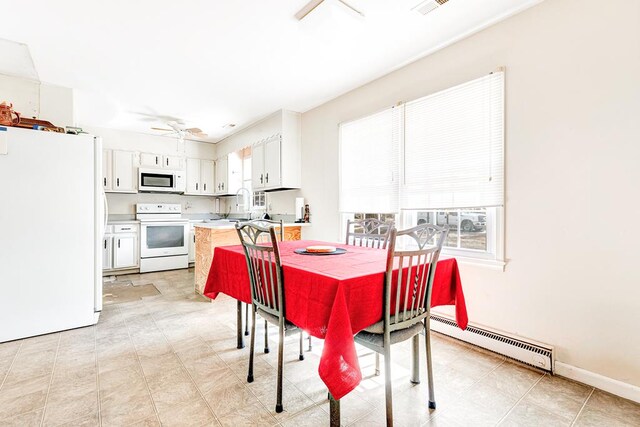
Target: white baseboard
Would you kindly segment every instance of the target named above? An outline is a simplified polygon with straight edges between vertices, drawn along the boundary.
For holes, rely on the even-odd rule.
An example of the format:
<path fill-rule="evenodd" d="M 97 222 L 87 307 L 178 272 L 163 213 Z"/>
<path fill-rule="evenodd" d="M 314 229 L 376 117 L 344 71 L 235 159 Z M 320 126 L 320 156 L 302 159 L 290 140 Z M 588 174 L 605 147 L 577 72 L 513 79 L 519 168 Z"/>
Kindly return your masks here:
<path fill-rule="evenodd" d="M 635 402 L 640 403 L 640 387 L 617 380 L 561 362 L 555 360 L 555 366 L 554 373 L 561 376 L 589 385 L 624 398 Z"/>

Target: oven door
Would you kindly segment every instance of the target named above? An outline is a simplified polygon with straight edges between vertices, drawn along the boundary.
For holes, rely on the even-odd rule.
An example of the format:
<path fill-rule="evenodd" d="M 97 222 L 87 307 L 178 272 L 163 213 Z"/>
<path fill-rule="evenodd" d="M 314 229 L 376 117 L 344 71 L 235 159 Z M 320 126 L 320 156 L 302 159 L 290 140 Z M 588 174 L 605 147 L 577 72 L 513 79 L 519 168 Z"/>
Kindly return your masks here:
<path fill-rule="evenodd" d="M 188 225 L 188 221 L 182 222 L 178 221 L 172 222 L 145 222 L 141 223 L 141 258 L 158 257 L 180 255 L 188 255 L 188 236 L 189 230 Z"/>

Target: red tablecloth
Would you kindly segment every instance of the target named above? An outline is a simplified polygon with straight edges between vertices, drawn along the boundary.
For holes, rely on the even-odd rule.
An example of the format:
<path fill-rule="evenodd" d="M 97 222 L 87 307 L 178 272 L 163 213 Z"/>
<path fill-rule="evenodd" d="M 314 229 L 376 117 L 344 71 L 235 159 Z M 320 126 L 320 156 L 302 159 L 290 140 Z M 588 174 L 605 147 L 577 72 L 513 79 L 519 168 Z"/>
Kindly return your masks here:
<path fill-rule="evenodd" d="M 386 250 L 331 244 L 348 249 L 346 254 L 331 256 L 306 256 L 293 253 L 294 249 L 327 242 L 307 241 L 289 241 L 280 243 L 280 249 L 285 287 L 285 302 L 286 318 L 312 335 L 325 340 L 319 368 L 320 376 L 335 399 L 339 399 L 354 389 L 360 382 L 362 378 L 353 337 L 359 331 L 381 320 L 384 274 L 386 266 Z M 213 300 L 221 292 L 250 305 L 251 299 L 248 272 L 243 250 L 240 245 L 216 247 L 204 294 Z M 456 259 L 441 259 L 436 267 L 432 296 L 432 307 L 443 305 L 456 305 L 456 321 L 460 328 L 465 329 L 468 321 Z"/>

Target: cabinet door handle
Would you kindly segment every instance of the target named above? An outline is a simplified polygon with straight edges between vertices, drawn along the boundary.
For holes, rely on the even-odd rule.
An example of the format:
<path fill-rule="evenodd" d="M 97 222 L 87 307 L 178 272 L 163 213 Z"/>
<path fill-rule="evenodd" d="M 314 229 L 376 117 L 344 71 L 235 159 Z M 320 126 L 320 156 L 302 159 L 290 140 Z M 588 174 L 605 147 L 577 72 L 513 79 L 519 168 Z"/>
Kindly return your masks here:
<path fill-rule="evenodd" d="M 107 240 L 104 240 L 104 249 L 107 249 Z"/>
<path fill-rule="evenodd" d="M 120 239 L 118 239 L 117 246 L 119 249 L 120 247 Z"/>
<path fill-rule="evenodd" d="M 117 185 L 118 188 L 120 184 L 120 182 L 119 178 L 116 179 Z"/>
<path fill-rule="evenodd" d="M 103 184 L 106 188 L 107 182 L 107 180 L 105 176 L 103 179 Z"/>
<path fill-rule="evenodd" d="M 224 190 L 224 181 L 222 184 L 222 190 Z"/>
<path fill-rule="evenodd" d="M 198 190 L 198 184 L 197 182 L 195 186 L 196 190 Z"/>
<path fill-rule="evenodd" d="M 263 184 L 263 174 L 261 174 L 260 177 L 260 183 Z"/>
<path fill-rule="evenodd" d="M 166 162 L 166 166 L 170 165 L 169 164 L 169 160 L 167 157 Z"/>
<path fill-rule="evenodd" d="M 270 182 L 268 180 L 268 172 L 265 177 L 266 181 L 266 183 Z"/>
<path fill-rule="evenodd" d="M 206 183 L 202 184 L 205 186 L 203 187 L 205 192 L 206 190 Z"/>
<path fill-rule="evenodd" d="M 158 164 L 158 160 L 159 162 L 158 157 L 157 155 L 155 158 L 155 162 L 157 166 Z"/>

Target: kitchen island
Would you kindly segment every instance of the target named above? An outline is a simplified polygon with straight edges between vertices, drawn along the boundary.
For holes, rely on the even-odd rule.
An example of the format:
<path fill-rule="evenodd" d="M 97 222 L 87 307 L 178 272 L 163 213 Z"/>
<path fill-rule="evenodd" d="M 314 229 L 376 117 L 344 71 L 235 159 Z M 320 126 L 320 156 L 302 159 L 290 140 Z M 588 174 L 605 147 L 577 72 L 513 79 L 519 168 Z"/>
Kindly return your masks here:
<path fill-rule="evenodd" d="M 238 245 L 240 242 L 234 223 L 216 222 L 207 222 L 195 224 L 195 291 L 202 295 L 206 282 L 213 257 L 215 247 L 227 245 Z M 284 240 L 301 240 L 301 227 L 310 224 L 296 223 L 284 223 Z"/>

